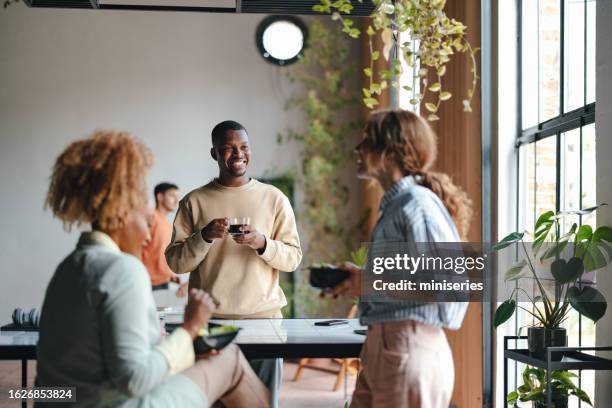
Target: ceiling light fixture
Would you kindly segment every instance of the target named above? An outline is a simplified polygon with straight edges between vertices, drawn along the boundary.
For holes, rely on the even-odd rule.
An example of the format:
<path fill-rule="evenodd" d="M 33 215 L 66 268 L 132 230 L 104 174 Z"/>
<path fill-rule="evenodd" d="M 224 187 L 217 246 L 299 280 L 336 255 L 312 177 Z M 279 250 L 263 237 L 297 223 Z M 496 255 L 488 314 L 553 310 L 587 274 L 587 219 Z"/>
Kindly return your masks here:
<path fill-rule="evenodd" d="M 262 57 L 271 63 L 282 66 L 288 65 L 297 61 L 306 47 L 307 41 L 307 28 L 301 19 L 294 16 L 275 16 L 266 17 L 258 26 L 256 32 L 256 38 L 257 46 Z"/>

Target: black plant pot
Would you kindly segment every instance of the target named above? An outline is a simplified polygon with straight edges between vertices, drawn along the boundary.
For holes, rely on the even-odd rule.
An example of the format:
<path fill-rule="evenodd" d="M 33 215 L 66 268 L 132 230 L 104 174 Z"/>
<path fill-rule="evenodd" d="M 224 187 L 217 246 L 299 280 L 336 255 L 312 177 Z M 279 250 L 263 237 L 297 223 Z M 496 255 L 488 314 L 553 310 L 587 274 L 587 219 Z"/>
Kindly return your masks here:
<path fill-rule="evenodd" d="M 542 360 L 546 360 L 546 347 L 563 347 L 567 346 L 567 336 L 565 328 L 561 328 L 549 329 L 541 327 L 528 327 L 528 348 L 531 356 Z M 552 353 L 551 358 L 554 361 L 560 361 L 562 357 L 562 353 Z"/>
<path fill-rule="evenodd" d="M 546 407 L 546 403 L 535 403 L 534 406 L 536 408 L 567 408 L 568 406 L 568 396 L 566 395 L 555 395 L 553 392 L 552 401 L 552 407 Z"/>

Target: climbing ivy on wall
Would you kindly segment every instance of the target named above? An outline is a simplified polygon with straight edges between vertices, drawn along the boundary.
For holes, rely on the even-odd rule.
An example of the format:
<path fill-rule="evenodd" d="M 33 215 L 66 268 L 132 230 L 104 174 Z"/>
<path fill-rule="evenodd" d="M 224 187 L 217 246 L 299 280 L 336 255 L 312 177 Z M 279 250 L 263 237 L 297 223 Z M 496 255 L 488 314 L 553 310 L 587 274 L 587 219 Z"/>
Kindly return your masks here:
<path fill-rule="evenodd" d="M 300 90 L 287 101 L 288 108 L 301 109 L 307 124 L 303 129 L 290 129 L 283 135 L 279 135 L 279 143 L 294 142 L 299 144 L 301 163 L 295 174 L 297 186 L 303 197 L 298 215 L 300 226 L 307 239 L 303 267 L 318 262 L 336 262 L 349 259 L 350 252 L 359 246 L 360 231 L 364 218 L 363 214 L 347 214 L 347 204 L 351 199 L 348 187 L 341 177 L 351 163 L 352 151 L 361 135 L 359 117 L 359 87 L 350 86 L 351 81 L 357 83 L 357 71 L 351 58 L 350 41 L 339 31 L 326 28 L 319 20 L 309 24 L 309 45 L 300 61 L 288 70 L 289 80 L 297 85 Z M 321 316 L 342 314 L 339 310 L 348 309 L 351 301 L 343 302 L 318 300 L 315 290 L 308 288 L 304 274 L 301 280 L 297 280 L 296 309 L 302 309 L 305 314 Z"/>

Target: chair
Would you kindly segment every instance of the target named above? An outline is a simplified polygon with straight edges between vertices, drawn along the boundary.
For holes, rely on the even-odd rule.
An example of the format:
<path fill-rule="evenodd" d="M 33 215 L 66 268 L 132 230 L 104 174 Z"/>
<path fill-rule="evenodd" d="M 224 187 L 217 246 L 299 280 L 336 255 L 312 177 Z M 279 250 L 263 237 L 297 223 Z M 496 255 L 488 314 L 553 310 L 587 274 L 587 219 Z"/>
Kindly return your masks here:
<path fill-rule="evenodd" d="M 300 378 L 304 369 L 308 368 L 320 371 L 336 374 L 336 380 L 333 388 L 333 392 L 339 390 L 343 383 L 346 374 L 357 375 L 361 367 L 359 358 L 335 358 L 331 360 L 339 364 L 338 369 L 318 366 L 311 363 L 309 358 L 301 358 L 299 362 L 298 368 L 294 376 L 293 381 L 297 382 Z M 357 305 L 354 303 L 349 312 L 347 318 L 355 318 L 357 314 Z"/>

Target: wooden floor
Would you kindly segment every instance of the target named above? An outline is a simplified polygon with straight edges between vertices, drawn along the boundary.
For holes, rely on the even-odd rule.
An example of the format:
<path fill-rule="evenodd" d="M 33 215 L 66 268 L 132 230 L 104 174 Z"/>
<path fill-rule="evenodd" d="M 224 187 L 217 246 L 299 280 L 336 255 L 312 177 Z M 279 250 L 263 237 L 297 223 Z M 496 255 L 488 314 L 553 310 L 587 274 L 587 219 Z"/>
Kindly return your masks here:
<path fill-rule="evenodd" d="M 346 401 L 350 401 L 350 397 L 355 387 L 356 377 L 351 375 L 348 376 L 347 387 L 347 395 L 345 398 L 344 387 L 343 385 L 339 391 L 332 391 L 336 376 L 332 374 L 309 369 L 304 370 L 298 383 L 292 381 L 293 376 L 297 368 L 297 364 L 291 363 L 285 363 L 283 376 L 284 380 L 281 390 L 280 395 L 279 405 L 284 408 L 343 408 Z M 328 364 L 331 368 L 332 363 Z"/>
<path fill-rule="evenodd" d="M 298 365 L 291 362 L 284 362 L 284 380 L 281 390 L 279 403 L 282 408 L 342 408 L 347 400 L 349 400 L 355 385 L 355 377 L 348 375 L 347 392 L 348 396 L 345 398 L 343 386 L 337 393 L 332 391 L 335 379 L 335 375 L 313 370 L 305 369 L 299 382 L 291 381 Z M 21 366 L 19 362 L 10 362 L 0 361 L 0 390 L 19 387 L 21 383 Z M 36 362 L 28 362 L 28 384 L 32 386 L 34 379 Z M 0 408 L 20 407 L 20 403 L 11 402 L 7 400 L 5 396 L 0 396 Z M 334 363 L 329 362 L 330 366 Z"/>
<path fill-rule="evenodd" d="M 0 388 L 4 393 L 8 389 L 21 387 L 21 362 L 5 361 L 0 361 Z M 0 395 L 0 408 L 20 407 L 22 403 L 8 400 L 6 395 Z M 28 385 L 31 386 L 34 381 L 36 367 L 36 363 L 32 361 L 28 363 Z M 34 406 L 30 402 L 27 407 Z"/>

